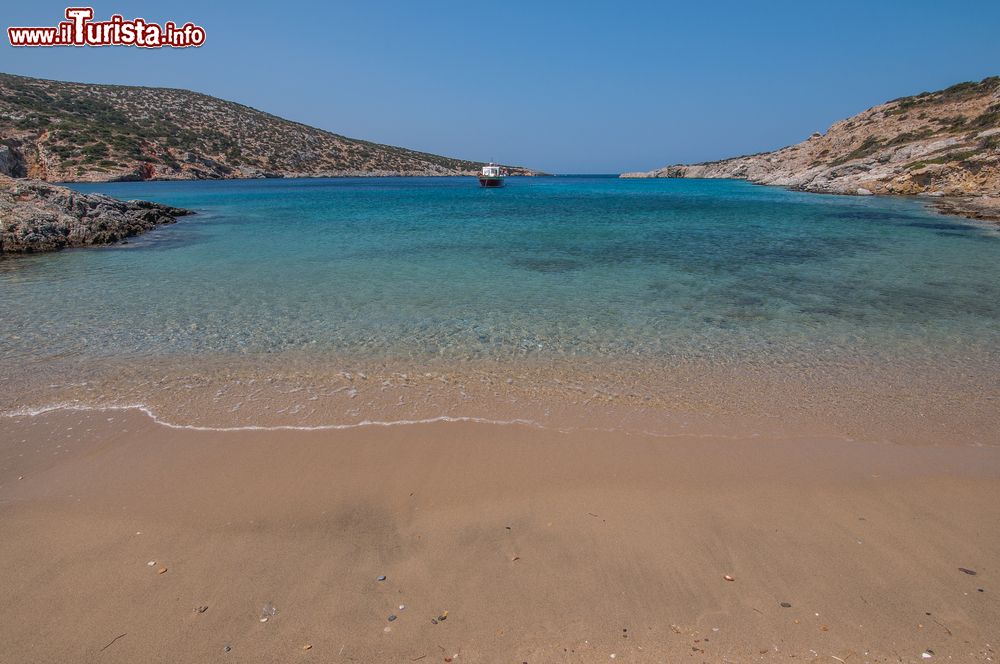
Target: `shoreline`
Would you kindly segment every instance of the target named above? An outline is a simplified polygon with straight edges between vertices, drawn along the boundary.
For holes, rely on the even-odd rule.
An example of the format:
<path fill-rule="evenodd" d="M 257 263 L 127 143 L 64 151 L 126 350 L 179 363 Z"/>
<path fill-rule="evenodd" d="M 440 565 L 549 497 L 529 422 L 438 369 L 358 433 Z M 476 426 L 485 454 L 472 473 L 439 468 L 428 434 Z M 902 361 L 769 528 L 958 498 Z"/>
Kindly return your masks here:
<path fill-rule="evenodd" d="M 0 256 L 50 253 L 70 248 L 113 245 L 161 226 L 175 223 L 181 217 L 192 215 L 193 211 L 141 200 L 122 200 L 102 194 L 87 194 L 38 180 L 15 178 L 0 175 L 0 212 L 4 217 L 0 230 Z"/>
<path fill-rule="evenodd" d="M 1000 196 L 973 196 L 966 197 L 948 196 L 935 199 L 929 205 L 941 214 L 957 216 L 975 220 L 991 222 L 995 224 L 1000 224 Z"/>
<path fill-rule="evenodd" d="M 59 412 L 9 421 L 0 431 L 0 525 L 19 537 L 0 540 L 0 563 L 21 572 L 0 578 L 0 589 L 12 600 L 0 612 L 0 633 L 8 656 L 21 661 L 191 661 L 225 657 L 240 661 L 310 658 L 335 662 L 412 661 L 622 661 L 653 662 L 695 655 L 699 661 L 743 661 L 766 654 L 812 661 L 920 661 L 923 651 L 954 661 L 989 661 L 1000 608 L 994 598 L 1000 535 L 980 525 L 999 519 L 1000 448 L 927 448 L 830 440 L 679 438 L 668 440 L 597 432 L 568 434 L 513 425 L 442 423 L 344 431 L 222 433 L 166 429 L 139 413 Z"/>
<path fill-rule="evenodd" d="M 912 357 L 909 367 L 865 357 L 830 357 L 821 362 L 779 364 L 765 357 L 747 357 L 729 364 L 678 358 L 625 360 L 516 358 L 486 360 L 366 359 L 319 352 L 288 352 L 269 355 L 216 354 L 123 359 L 104 358 L 33 362 L 18 370 L 0 372 L 8 396 L 0 399 L 0 414 L 38 412 L 62 406 L 84 409 L 140 407 L 173 426 L 213 429 L 349 428 L 365 422 L 418 422 L 444 419 L 532 423 L 547 430 L 583 432 L 612 431 L 625 435 L 750 437 L 824 437 L 944 446 L 998 446 L 995 374 L 984 363 L 977 372 L 950 375 L 948 357 L 927 365 Z"/>
<path fill-rule="evenodd" d="M 143 183 L 160 182 L 195 182 L 272 180 L 295 179 L 338 179 L 361 178 L 410 178 L 433 179 L 470 178 L 479 177 L 477 173 L 455 174 L 389 172 L 358 172 L 356 173 L 328 174 L 301 174 L 245 176 L 203 178 L 194 177 L 184 178 L 166 178 L 156 177 L 144 179 L 140 178 L 111 179 L 103 180 L 62 180 L 56 181 L 40 180 L 47 183 L 58 186 L 77 184 L 91 184 L 95 185 L 106 184 Z M 539 172 L 511 174 L 505 177 L 512 178 L 533 178 L 564 177 L 559 175 Z M 606 174 L 611 178 L 615 174 Z M 29 178 L 13 178 L 17 179 L 31 179 Z"/>

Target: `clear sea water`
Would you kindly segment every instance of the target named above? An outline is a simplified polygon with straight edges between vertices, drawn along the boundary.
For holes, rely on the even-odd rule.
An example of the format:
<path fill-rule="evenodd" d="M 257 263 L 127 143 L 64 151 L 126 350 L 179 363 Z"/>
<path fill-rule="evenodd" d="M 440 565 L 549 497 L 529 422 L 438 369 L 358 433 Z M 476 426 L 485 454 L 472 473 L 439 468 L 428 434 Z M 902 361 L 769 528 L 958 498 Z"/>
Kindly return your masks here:
<path fill-rule="evenodd" d="M 938 215 L 912 199 L 815 195 L 733 181 L 630 180 L 602 177 L 511 178 L 506 189 L 482 190 L 472 178 L 323 179 L 133 183 L 72 185 L 79 190 L 162 202 L 195 210 L 197 214 L 116 247 L 0 259 L 0 358 L 8 369 L 76 359 L 265 356 L 290 352 L 350 358 L 519 362 L 570 358 L 662 364 L 691 360 L 715 367 L 742 362 L 810 367 L 842 363 L 917 366 L 928 372 L 990 372 L 1000 366 L 1000 231 L 989 225 Z"/>

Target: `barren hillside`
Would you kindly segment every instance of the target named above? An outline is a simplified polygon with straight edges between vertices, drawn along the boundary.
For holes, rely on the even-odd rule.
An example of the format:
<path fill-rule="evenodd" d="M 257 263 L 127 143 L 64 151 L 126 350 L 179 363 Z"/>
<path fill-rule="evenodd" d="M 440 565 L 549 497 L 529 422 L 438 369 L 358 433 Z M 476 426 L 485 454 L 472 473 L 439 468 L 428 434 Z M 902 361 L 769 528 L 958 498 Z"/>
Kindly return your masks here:
<path fill-rule="evenodd" d="M 481 164 L 349 138 L 287 120 L 239 104 L 184 90 L 60 82 L 0 74 L 0 174 L 52 181 L 96 181 L 150 179 L 204 179 L 276 176 L 409 175 L 456 175 L 476 173 Z M 533 174 L 525 168 L 512 168 L 513 174 Z"/>
<path fill-rule="evenodd" d="M 694 165 L 674 165 L 644 173 L 625 173 L 622 177 L 738 178 L 762 184 L 787 186 L 805 191 L 858 194 L 923 194 L 941 196 L 1000 196 L 1000 77 L 991 77 L 978 82 L 961 83 L 942 90 L 893 100 L 836 123 L 824 134 L 816 133 L 803 142 L 771 152 Z"/>

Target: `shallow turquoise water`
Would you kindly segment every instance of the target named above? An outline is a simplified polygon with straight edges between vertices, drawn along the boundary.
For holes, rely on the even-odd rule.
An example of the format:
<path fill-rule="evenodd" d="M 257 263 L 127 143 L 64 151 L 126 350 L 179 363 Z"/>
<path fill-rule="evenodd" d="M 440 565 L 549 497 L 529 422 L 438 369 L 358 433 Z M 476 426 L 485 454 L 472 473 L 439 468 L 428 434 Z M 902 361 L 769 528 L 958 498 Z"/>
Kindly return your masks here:
<path fill-rule="evenodd" d="M 812 195 L 730 181 L 513 178 L 503 190 L 480 190 L 472 178 L 286 180 L 74 185 L 76 189 L 154 200 L 197 210 L 199 214 L 117 247 L 0 260 L 0 351 L 5 363 L 53 358 L 307 351 L 374 357 L 514 358 L 580 356 L 609 358 L 694 358 L 723 363 L 750 357 L 807 364 L 816 358 L 879 357 L 891 362 L 939 362 L 982 368 L 1000 355 L 1000 233 L 988 226 L 936 215 L 912 200 Z"/>

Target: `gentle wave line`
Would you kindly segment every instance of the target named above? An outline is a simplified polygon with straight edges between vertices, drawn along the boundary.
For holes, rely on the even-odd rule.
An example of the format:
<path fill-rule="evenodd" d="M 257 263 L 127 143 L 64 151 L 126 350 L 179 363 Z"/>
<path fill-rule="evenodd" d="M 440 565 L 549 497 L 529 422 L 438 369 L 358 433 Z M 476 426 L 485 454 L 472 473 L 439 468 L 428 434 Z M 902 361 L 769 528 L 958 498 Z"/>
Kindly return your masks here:
<path fill-rule="evenodd" d="M 777 440 L 799 438 L 835 439 L 851 442 L 885 443 L 879 440 L 862 440 L 844 435 L 826 434 L 813 436 L 805 435 L 779 435 L 751 432 L 741 435 L 720 433 L 658 432 L 645 429 L 635 430 L 613 427 L 556 427 L 532 420 L 518 418 L 502 420 L 471 416 L 453 416 L 443 415 L 419 419 L 387 420 L 364 420 L 354 423 L 303 425 L 260 425 L 214 426 L 175 423 L 162 418 L 145 404 L 106 405 L 102 406 L 67 402 L 31 408 L 27 407 L 18 410 L 0 412 L 0 417 L 9 418 L 35 417 L 62 410 L 88 412 L 121 411 L 137 411 L 143 413 L 156 424 L 170 429 L 205 432 L 300 431 L 325 431 L 357 429 L 371 427 L 388 427 L 443 423 L 468 423 L 505 426 L 519 425 L 564 434 L 580 431 L 619 433 L 628 436 L 636 435 L 654 438 L 676 438 L 736 440 L 759 439 Z"/>
<path fill-rule="evenodd" d="M 0 417 L 12 418 L 40 416 L 51 412 L 63 410 L 76 411 L 138 411 L 143 413 L 155 423 L 170 429 L 213 432 L 282 431 L 309 431 L 342 430 L 370 427 L 386 427 L 428 424 L 443 422 L 457 423 L 461 422 L 500 425 L 519 425 L 545 429 L 544 425 L 535 421 L 523 419 L 499 420 L 469 416 L 452 416 L 442 415 L 424 419 L 400 420 L 365 420 L 355 423 L 308 425 L 259 425 L 215 426 L 180 424 L 166 420 L 160 417 L 149 407 L 144 404 L 113 405 L 99 406 L 71 403 L 60 403 L 34 408 L 28 408 L 0 413 Z"/>

